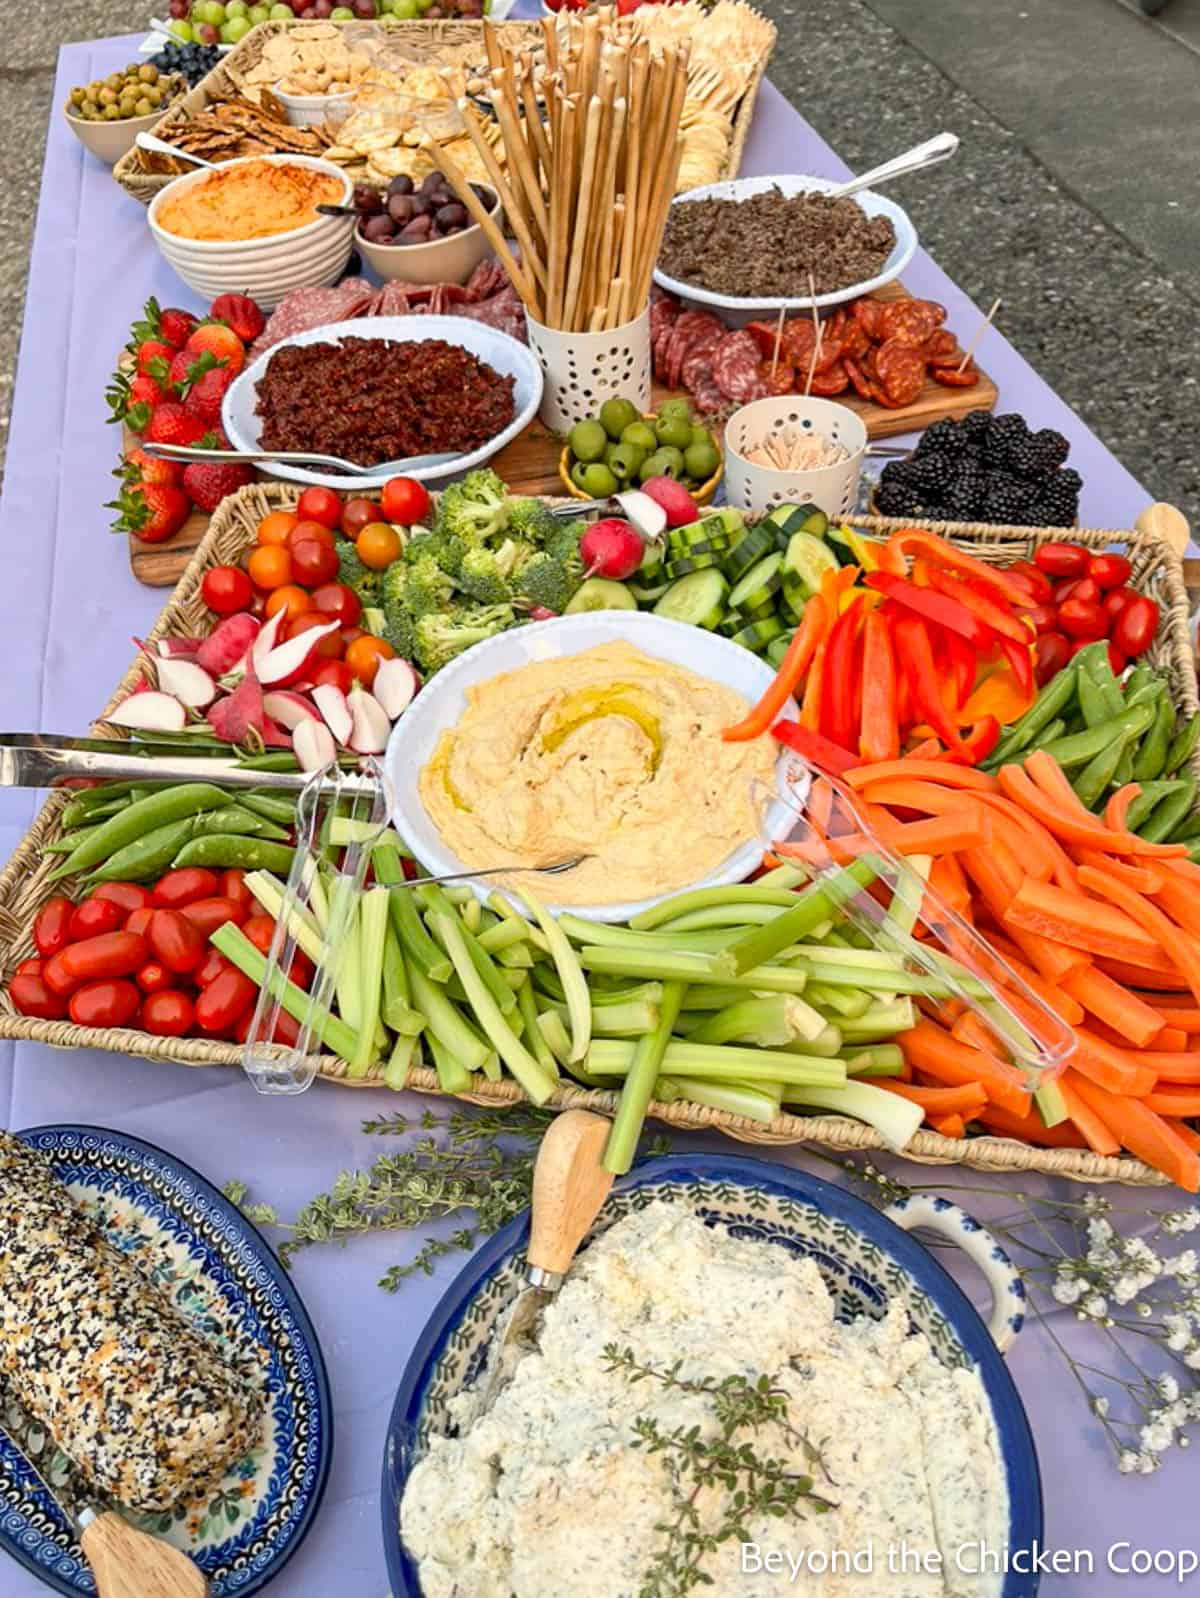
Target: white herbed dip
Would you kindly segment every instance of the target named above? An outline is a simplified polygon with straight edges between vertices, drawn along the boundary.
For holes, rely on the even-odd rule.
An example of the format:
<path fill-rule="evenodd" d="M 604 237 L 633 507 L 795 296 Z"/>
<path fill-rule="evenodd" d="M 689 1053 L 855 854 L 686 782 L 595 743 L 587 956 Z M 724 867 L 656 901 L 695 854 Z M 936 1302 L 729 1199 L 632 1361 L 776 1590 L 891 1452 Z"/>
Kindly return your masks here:
<path fill-rule="evenodd" d="M 736 1536 L 702 1557 L 709 1598 L 747 1598 L 751 1592 L 901 1598 L 951 1594 L 995 1598 L 1003 1578 L 958 1574 L 954 1554 L 958 1547 L 1003 1551 L 1007 1539 L 1008 1497 L 991 1410 L 977 1371 L 945 1368 L 896 1303 L 883 1319 L 840 1323 L 816 1265 L 768 1242 L 734 1238 L 723 1226 L 707 1227 L 682 1206 L 658 1200 L 613 1226 L 586 1250 L 544 1315 L 537 1352 L 524 1357 L 488 1413 L 472 1420 L 470 1393 L 455 1400 L 464 1436 L 435 1439 L 409 1477 L 401 1507 L 401 1533 L 419 1568 L 423 1598 L 636 1598 L 667 1541 L 662 1527 L 676 1517 L 678 1498 L 667 1455 L 633 1447 L 635 1419 L 651 1415 L 663 1433 L 698 1425 L 704 1438 L 717 1435 L 712 1398 L 648 1378 L 634 1382 L 604 1356 L 606 1344 L 632 1350 L 635 1361 L 665 1375 L 682 1358 L 676 1381 L 766 1376 L 787 1394 L 789 1432 L 771 1420 L 750 1438 L 755 1453 L 813 1478 L 813 1491 L 835 1506 L 820 1514 L 804 1499 L 786 1517 L 751 1519 L 745 1529 L 763 1552 L 814 1553 L 821 1572 L 746 1573 Z M 889 1569 L 888 1552 L 903 1542 L 912 1550 L 941 1554 L 942 1574 Z M 728 1505 L 723 1489 L 703 1489 L 695 1502 L 707 1531 L 722 1523 Z M 858 1575 L 819 1557 L 837 1550 L 860 1555 Z M 819 1451 L 818 1463 L 807 1457 L 802 1438 Z"/>

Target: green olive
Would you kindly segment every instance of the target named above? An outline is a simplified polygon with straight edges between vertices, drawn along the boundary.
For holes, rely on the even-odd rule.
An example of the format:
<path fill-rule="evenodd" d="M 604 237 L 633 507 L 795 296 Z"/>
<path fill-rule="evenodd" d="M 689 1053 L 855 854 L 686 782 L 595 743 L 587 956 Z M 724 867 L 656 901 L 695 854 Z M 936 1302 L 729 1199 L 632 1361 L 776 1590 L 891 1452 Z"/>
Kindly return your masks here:
<path fill-rule="evenodd" d="M 636 478 L 636 474 L 647 452 L 635 443 L 619 442 L 608 445 L 605 457 L 606 464 L 619 481 L 624 483 Z"/>
<path fill-rule="evenodd" d="M 111 105 L 115 105 L 118 101 L 118 95 L 116 90 L 106 84 L 99 92 L 98 101 L 102 106 L 107 107 Z"/>
<path fill-rule="evenodd" d="M 610 467 L 602 462 L 596 461 L 583 466 L 581 487 L 592 497 L 599 499 L 607 498 L 618 490 L 618 480 Z"/>
<path fill-rule="evenodd" d="M 120 120 L 121 114 L 118 104 L 109 103 L 104 106 L 102 114 L 104 120 L 114 121 Z"/>
<path fill-rule="evenodd" d="M 139 66 L 137 73 L 139 80 L 145 83 L 152 84 L 157 83 L 159 75 L 158 70 L 152 63 L 146 63 Z"/>
<path fill-rule="evenodd" d="M 673 416 L 660 417 L 655 425 L 655 433 L 659 445 L 672 447 L 681 450 L 690 445 L 692 428 L 690 422 L 681 417 Z"/>
<path fill-rule="evenodd" d="M 660 420 L 668 418 L 682 419 L 691 422 L 692 416 L 691 403 L 685 398 L 675 398 L 664 401 L 658 408 L 658 416 Z"/>
<path fill-rule="evenodd" d="M 599 419 L 610 439 L 615 441 L 620 440 L 624 429 L 637 420 L 639 415 L 637 408 L 626 398 L 614 397 L 605 401 L 600 410 Z"/>
<path fill-rule="evenodd" d="M 716 447 L 710 442 L 692 443 L 684 452 L 684 469 L 688 477 L 700 482 L 706 481 L 717 469 L 720 463 L 720 457 Z"/>
<path fill-rule="evenodd" d="M 568 445 L 571 453 L 577 461 L 587 463 L 602 460 L 608 439 L 605 429 L 600 422 L 593 420 L 586 420 L 575 424 L 568 436 Z"/>
<path fill-rule="evenodd" d="M 632 423 L 624 429 L 621 435 L 621 442 L 635 444 L 645 453 L 652 453 L 657 446 L 657 439 L 652 425 L 642 419 Z"/>
<path fill-rule="evenodd" d="M 151 102 L 147 99 L 143 98 L 136 103 L 135 114 L 140 117 L 144 117 L 152 114 L 154 108 Z"/>

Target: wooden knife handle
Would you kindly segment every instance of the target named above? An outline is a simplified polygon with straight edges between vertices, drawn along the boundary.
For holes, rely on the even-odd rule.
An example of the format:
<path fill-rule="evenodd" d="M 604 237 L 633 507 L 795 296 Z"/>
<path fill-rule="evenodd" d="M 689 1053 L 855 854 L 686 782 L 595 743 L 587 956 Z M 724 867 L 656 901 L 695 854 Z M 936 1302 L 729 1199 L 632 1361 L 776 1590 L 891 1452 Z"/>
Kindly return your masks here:
<path fill-rule="evenodd" d="M 529 1265 L 561 1274 L 568 1269 L 584 1235 L 595 1219 L 612 1186 L 613 1175 L 602 1167 L 601 1157 L 611 1122 L 584 1110 L 568 1110 L 559 1115 L 548 1127 L 538 1153 L 533 1177 L 531 1230 L 527 1258 Z"/>
<path fill-rule="evenodd" d="M 113 1512 L 105 1512 L 92 1519 L 81 1532 L 80 1543 L 94 1575 L 100 1598 L 206 1598 L 208 1583 L 206 1577 L 187 1556 L 169 1545 L 137 1529 Z"/>

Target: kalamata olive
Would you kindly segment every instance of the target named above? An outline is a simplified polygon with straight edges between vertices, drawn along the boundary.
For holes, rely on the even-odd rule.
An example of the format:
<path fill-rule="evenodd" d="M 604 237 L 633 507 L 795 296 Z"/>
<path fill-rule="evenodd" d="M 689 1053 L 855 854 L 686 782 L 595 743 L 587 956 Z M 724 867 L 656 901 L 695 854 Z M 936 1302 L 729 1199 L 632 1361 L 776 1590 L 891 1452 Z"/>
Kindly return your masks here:
<path fill-rule="evenodd" d="M 411 196 L 412 213 L 414 217 L 433 213 L 434 206 L 428 197 L 419 193 Z"/>
<path fill-rule="evenodd" d="M 490 211 L 496 203 L 496 196 L 492 190 L 479 183 L 472 183 L 471 187 L 476 196 L 484 206 Z"/>
<path fill-rule="evenodd" d="M 441 174 L 437 172 L 432 172 L 423 179 L 419 189 L 420 194 L 430 197 L 441 188 L 444 180 Z"/>
<path fill-rule="evenodd" d="M 407 174 L 400 174 L 392 179 L 388 187 L 388 195 L 408 195 L 412 193 L 415 186 L 412 177 Z"/>
<path fill-rule="evenodd" d="M 422 215 L 414 218 L 403 228 L 398 236 L 400 243 L 423 243 L 429 240 L 433 224 L 433 218 L 427 215 Z"/>
<path fill-rule="evenodd" d="M 362 224 L 362 233 L 364 238 L 373 243 L 385 243 L 391 241 L 395 233 L 395 226 L 390 216 L 385 213 L 381 213 L 370 218 Z"/>
<path fill-rule="evenodd" d="M 444 230 L 452 230 L 461 228 L 467 220 L 467 213 L 465 207 L 459 203 L 455 202 L 441 207 L 436 213 L 435 219 L 439 227 Z"/>
<path fill-rule="evenodd" d="M 378 191 L 366 185 L 361 185 L 355 188 L 353 200 L 355 207 L 361 215 L 368 216 L 377 214 L 383 207 L 383 201 Z"/>
<path fill-rule="evenodd" d="M 397 224 L 402 225 L 410 220 L 414 214 L 413 210 L 414 198 L 409 195 L 391 195 L 387 202 L 387 211 L 392 220 Z"/>

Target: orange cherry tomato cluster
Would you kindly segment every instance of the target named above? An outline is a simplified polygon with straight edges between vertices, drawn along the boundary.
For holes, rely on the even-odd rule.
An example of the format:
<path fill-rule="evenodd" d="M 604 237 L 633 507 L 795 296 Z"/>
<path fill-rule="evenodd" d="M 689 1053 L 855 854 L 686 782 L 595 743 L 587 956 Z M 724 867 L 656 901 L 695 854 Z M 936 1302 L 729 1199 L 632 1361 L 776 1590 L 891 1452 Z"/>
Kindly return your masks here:
<path fill-rule="evenodd" d="M 232 921 L 263 954 L 270 952 L 275 920 L 261 913 L 239 870 L 216 871 L 194 867 L 169 870 L 152 888 L 136 883 L 106 882 L 78 904 L 59 894 L 45 902 L 34 923 L 35 954 L 19 963 L 8 989 L 21 1014 L 49 1020 L 69 1019 L 80 1027 L 130 1027 L 159 1036 L 198 1036 L 239 1043 L 247 1040 L 258 997 L 258 987 L 208 942 L 213 931 Z M 312 963 L 297 950 L 290 978 L 306 989 L 313 978 Z M 273 1041 L 295 1044 L 299 1030 L 291 1017 L 281 1013 Z"/>
<path fill-rule="evenodd" d="M 334 490 L 316 485 L 303 490 L 295 509 L 269 512 L 258 525 L 255 544 L 242 567 L 220 566 L 209 569 L 202 582 L 202 596 L 210 608 L 223 617 L 248 609 L 270 618 L 283 611 L 278 637 L 281 642 L 336 618 L 341 628 L 322 640 L 316 651 L 320 664 L 313 676 L 316 683 L 331 683 L 346 692 L 355 680 L 370 688 L 381 660 L 395 656 L 391 645 L 360 627 L 362 603 L 353 589 L 338 580 L 337 536 L 350 540 L 364 565 L 381 572 L 400 556 L 403 545 L 396 524 L 410 527 L 429 513 L 429 495 L 419 481 L 398 477 L 385 483 L 378 501 L 357 495 L 344 500 Z"/>

